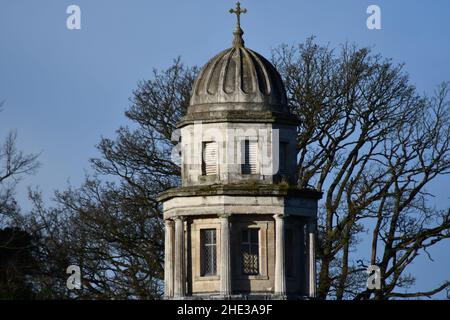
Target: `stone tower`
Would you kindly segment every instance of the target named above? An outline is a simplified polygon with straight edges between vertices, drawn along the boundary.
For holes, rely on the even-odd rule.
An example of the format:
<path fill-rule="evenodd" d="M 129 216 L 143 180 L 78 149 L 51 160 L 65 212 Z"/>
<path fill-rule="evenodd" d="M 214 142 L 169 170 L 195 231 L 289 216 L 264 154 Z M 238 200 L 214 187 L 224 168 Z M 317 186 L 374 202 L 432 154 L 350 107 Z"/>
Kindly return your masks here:
<path fill-rule="evenodd" d="M 315 242 L 317 203 L 322 193 L 309 189 L 299 189 L 296 185 L 297 128 L 298 120 L 289 110 L 283 82 L 275 67 L 261 55 L 245 47 L 240 24 L 240 14 L 247 12 L 237 4 L 237 9 L 229 11 L 238 17 L 232 47 L 223 51 L 211 59 L 203 68 L 194 84 L 187 114 L 178 125 L 181 135 L 182 186 L 162 192 L 159 199 L 163 204 L 165 227 L 165 297 L 171 299 L 248 299 L 252 298 L 267 299 L 306 298 L 315 296 Z"/>

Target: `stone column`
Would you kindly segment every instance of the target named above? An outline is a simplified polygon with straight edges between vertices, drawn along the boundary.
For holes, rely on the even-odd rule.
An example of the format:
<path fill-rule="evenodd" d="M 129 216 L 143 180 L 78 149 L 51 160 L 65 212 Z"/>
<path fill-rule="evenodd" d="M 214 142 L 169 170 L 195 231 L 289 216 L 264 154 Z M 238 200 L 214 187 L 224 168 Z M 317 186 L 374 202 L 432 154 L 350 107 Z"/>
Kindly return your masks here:
<path fill-rule="evenodd" d="M 285 238 L 284 215 L 274 215 L 275 223 L 275 291 L 275 295 L 283 297 L 286 295 L 286 286 L 285 263 Z"/>
<path fill-rule="evenodd" d="M 296 251 L 300 256 L 301 258 L 297 260 L 299 261 L 300 265 L 298 268 L 300 277 L 301 294 L 305 296 L 309 295 L 308 284 L 307 286 L 308 280 L 308 271 L 307 260 L 308 262 L 307 255 L 307 247 L 305 241 L 305 225 L 302 221 L 300 228 L 300 232 L 299 237 L 300 243 L 299 247 Z"/>
<path fill-rule="evenodd" d="M 183 217 L 175 217 L 175 245 L 174 268 L 174 298 L 183 298 L 185 295 L 185 285 L 184 250 L 184 221 Z"/>
<path fill-rule="evenodd" d="M 316 297 L 316 255 L 315 248 L 316 226 L 316 220 L 312 221 L 309 221 L 307 227 L 308 225 L 308 271 L 309 269 L 308 275 L 309 281 L 308 285 L 309 289 L 309 296 L 313 298 Z"/>
<path fill-rule="evenodd" d="M 227 297 L 231 296 L 231 268 L 230 245 L 230 224 L 228 216 L 220 216 L 221 230 L 221 242 L 220 253 L 221 257 L 220 278 L 220 291 L 222 296 Z"/>
<path fill-rule="evenodd" d="M 167 219 L 165 221 L 165 258 L 164 271 L 165 293 L 165 298 L 169 298 L 173 297 L 173 251 L 174 221 Z"/>

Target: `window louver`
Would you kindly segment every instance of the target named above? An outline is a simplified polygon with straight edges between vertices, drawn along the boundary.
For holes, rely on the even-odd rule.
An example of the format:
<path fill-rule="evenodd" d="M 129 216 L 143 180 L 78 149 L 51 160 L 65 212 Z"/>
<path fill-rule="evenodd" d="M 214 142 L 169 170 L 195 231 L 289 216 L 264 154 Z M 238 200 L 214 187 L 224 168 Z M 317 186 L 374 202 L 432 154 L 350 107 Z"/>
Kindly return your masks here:
<path fill-rule="evenodd" d="M 279 152 L 280 150 L 279 157 L 279 172 L 283 174 L 284 173 L 286 173 L 287 169 L 287 143 L 281 142 L 280 141 L 279 148 Z"/>
<path fill-rule="evenodd" d="M 202 174 L 205 175 L 213 175 L 217 174 L 217 143 L 215 142 L 205 142 L 204 144 L 203 142 L 202 161 Z"/>
<path fill-rule="evenodd" d="M 256 174 L 257 172 L 257 141 L 244 140 L 243 149 L 242 173 L 245 174 Z"/>

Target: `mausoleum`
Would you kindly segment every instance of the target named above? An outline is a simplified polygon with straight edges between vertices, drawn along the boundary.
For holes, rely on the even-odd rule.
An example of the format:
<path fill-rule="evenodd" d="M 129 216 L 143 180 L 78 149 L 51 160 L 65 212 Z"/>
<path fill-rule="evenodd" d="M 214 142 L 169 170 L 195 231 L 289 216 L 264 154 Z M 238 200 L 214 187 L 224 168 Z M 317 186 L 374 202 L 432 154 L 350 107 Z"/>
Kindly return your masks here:
<path fill-rule="evenodd" d="M 194 84 L 189 109 L 178 125 L 181 135 L 181 151 L 182 183 L 180 187 L 165 191 L 158 199 L 162 202 L 165 225 L 165 297 L 169 299 L 278 299 L 315 297 L 316 287 L 315 249 L 317 205 L 322 193 L 312 189 L 299 189 L 296 184 L 297 144 L 296 140 L 298 120 L 289 110 L 285 89 L 280 75 L 272 64 L 262 56 L 245 46 L 239 16 L 247 11 L 238 7 L 230 11 L 238 16 L 232 47 L 219 53 L 204 66 Z"/>

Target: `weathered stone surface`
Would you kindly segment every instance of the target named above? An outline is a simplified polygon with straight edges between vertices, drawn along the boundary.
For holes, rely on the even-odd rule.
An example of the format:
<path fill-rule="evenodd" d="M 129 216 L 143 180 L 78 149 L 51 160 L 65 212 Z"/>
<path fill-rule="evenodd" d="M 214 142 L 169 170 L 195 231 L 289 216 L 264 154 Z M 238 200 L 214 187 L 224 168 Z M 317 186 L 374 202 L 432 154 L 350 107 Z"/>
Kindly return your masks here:
<path fill-rule="evenodd" d="M 283 113 L 268 111 L 252 110 L 254 105 L 255 105 L 259 108 L 258 104 L 253 104 L 247 103 L 249 104 L 237 104 L 241 108 L 245 108 L 245 110 L 234 110 L 235 106 L 231 104 L 223 106 L 223 104 L 207 105 L 211 110 L 205 111 L 201 108 L 202 111 L 190 113 L 184 116 L 177 125 L 178 129 L 188 125 L 200 122 L 204 124 L 211 123 L 275 123 L 296 126 L 299 124 L 299 120 L 295 116 Z M 220 110 L 227 106 L 230 110 Z"/>
<path fill-rule="evenodd" d="M 198 216 L 199 219 L 206 216 L 227 214 L 234 215 L 269 215 L 278 214 L 294 216 L 314 217 L 317 209 L 317 201 L 313 199 L 304 200 L 301 204 L 291 206 L 287 205 L 284 197 L 277 197 L 239 196 L 204 196 L 200 197 L 176 197 L 165 201 L 163 207 L 165 220 L 179 215 L 190 216 Z"/>
<path fill-rule="evenodd" d="M 315 296 L 315 224 L 317 217 L 317 203 L 323 193 L 310 189 L 300 189 L 296 187 L 297 141 L 298 118 L 290 113 L 287 103 L 286 92 L 280 76 L 272 64 L 259 54 L 245 47 L 240 24 L 240 14 L 247 12 L 238 6 L 229 12 L 236 13 L 238 18 L 232 47 L 220 53 L 210 60 L 202 70 L 195 82 L 186 116 L 177 124 L 181 132 L 182 186 L 162 192 L 158 199 L 163 205 L 163 213 L 166 224 L 166 297 L 183 299 L 252 298 L 264 298 L 283 299 L 289 297 Z M 216 273 L 206 276 L 201 274 L 202 250 L 201 233 L 203 229 L 215 230 Z M 252 230 L 252 237 L 257 237 L 257 271 L 252 275 L 243 273 L 243 246 L 249 245 L 250 240 L 244 243 L 244 234 L 250 235 L 248 229 L 257 229 L 257 233 Z M 251 140 L 252 168 L 250 173 L 242 168 L 242 145 L 249 149 Z M 282 170 L 278 170 L 278 159 L 281 143 L 285 162 Z M 290 251 L 286 250 L 285 238 L 289 233 Z M 207 156 L 203 159 L 203 147 Z M 286 265 L 291 266 L 289 275 Z M 207 170 L 202 170 L 202 161 Z M 250 150 L 245 157 L 250 158 Z M 215 244 L 208 243 L 209 248 Z"/>
<path fill-rule="evenodd" d="M 204 186 L 194 186 L 175 188 L 170 189 L 164 192 L 159 195 L 158 201 L 165 201 L 175 197 L 197 197 L 226 195 L 231 196 L 270 196 L 293 197 L 291 201 L 302 201 L 302 199 L 312 199 L 317 200 L 322 197 L 322 192 L 319 192 L 313 189 L 302 189 L 285 184 L 273 184 L 242 183 L 238 184 L 216 184 Z"/>
<path fill-rule="evenodd" d="M 250 123 L 223 122 L 219 123 L 210 123 L 192 124 L 181 128 L 182 179 L 182 186 L 189 186 L 239 183 L 245 181 L 251 181 L 263 184 L 272 184 L 283 180 L 283 175 L 289 183 L 295 183 L 297 145 L 293 139 L 296 134 L 296 126 L 274 123 Z M 241 167 L 242 151 L 242 143 L 247 139 L 256 140 L 258 144 L 256 175 L 251 176 L 242 174 Z M 213 177 L 202 176 L 202 143 L 206 141 L 215 141 L 217 145 L 217 175 Z M 287 145 L 286 169 L 282 174 L 279 170 L 279 148 L 281 142 Z"/>
<path fill-rule="evenodd" d="M 195 83 L 193 88 L 190 106 L 203 105 L 207 106 L 216 103 L 258 103 L 261 108 L 269 108 L 275 111 L 282 112 L 288 112 L 286 93 L 280 75 L 269 61 L 257 53 L 242 46 L 238 46 L 224 50 L 209 61 L 202 70 Z M 193 112 L 195 109 L 190 108 L 187 112 Z"/>

